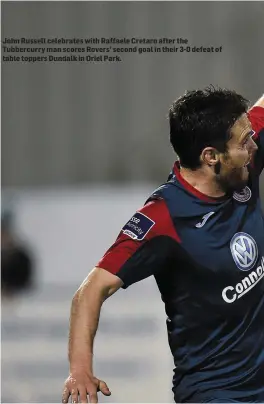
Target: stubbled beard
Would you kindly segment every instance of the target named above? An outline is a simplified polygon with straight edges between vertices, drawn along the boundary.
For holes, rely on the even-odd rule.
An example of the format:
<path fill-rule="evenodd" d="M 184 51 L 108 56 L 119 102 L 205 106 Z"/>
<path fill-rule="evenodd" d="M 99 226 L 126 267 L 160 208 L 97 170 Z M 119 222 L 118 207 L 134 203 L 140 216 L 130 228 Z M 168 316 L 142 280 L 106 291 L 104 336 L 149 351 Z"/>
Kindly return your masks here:
<path fill-rule="evenodd" d="M 240 168 L 238 169 L 234 169 L 231 171 L 226 175 L 221 175 L 221 173 L 220 172 L 217 176 L 216 174 L 216 180 L 221 189 L 227 194 L 233 195 L 233 192 L 240 192 L 244 189 L 248 182 L 248 176 L 246 179 L 242 178 L 242 170 L 244 170 Z"/>

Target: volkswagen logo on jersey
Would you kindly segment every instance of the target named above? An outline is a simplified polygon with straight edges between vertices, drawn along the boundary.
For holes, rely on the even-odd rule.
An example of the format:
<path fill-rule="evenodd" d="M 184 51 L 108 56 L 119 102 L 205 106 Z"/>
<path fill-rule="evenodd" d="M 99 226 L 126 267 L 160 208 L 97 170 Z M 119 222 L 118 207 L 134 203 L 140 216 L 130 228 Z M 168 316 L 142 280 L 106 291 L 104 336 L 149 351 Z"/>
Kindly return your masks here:
<path fill-rule="evenodd" d="M 230 246 L 231 252 L 234 260 L 238 268 L 243 271 L 247 271 L 251 269 L 255 264 L 257 260 L 258 256 L 258 248 L 255 240 L 247 233 L 239 232 L 234 235 L 231 241 Z"/>
<path fill-rule="evenodd" d="M 233 198 L 238 201 L 241 202 L 246 202 L 251 198 L 252 194 L 251 190 L 247 185 L 240 193 L 236 192 L 233 193 Z"/>

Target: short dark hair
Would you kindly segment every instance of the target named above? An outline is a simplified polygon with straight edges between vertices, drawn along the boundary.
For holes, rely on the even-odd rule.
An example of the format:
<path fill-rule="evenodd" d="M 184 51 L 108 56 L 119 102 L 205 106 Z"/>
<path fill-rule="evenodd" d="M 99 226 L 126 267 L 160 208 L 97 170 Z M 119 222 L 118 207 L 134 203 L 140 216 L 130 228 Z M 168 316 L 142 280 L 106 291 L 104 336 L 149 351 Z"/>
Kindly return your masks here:
<path fill-rule="evenodd" d="M 211 85 L 202 90 L 188 91 L 173 103 L 169 111 L 170 135 L 170 141 L 174 150 L 178 156 L 183 167 L 189 168 L 195 170 L 201 166 L 200 157 L 202 150 L 206 147 L 213 147 L 223 154 L 226 150 L 226 145 L 230 137 L 230 129 L 241 115 L 247 111 L 248 107 L 249 101 L 234 91 L 218 88 Z"/>

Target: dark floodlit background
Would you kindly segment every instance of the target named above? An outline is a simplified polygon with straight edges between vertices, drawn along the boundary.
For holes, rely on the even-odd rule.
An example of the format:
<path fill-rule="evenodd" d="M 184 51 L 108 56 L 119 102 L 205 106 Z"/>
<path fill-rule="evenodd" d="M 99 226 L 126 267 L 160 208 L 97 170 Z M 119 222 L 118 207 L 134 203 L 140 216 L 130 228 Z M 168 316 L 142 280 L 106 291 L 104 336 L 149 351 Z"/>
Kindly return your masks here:
<path fill-rule="evenodd" d="M 263 93 L 263 41 L 259 31 L 263 23 L 264 7 L 262 2 L 75 2 L 2 2 L 2 40 L 6 37 L 20 38 L 51 37 L 81 38 L 88 37 L 187 38 L 191 46 L 223 47 L 222 53 L 126 54 L 122 63 L 38 63 L 32 64 L 2 63 L 2 214 L 8 224 L 12 218 L 11 232 L 17 243 L 22 243 L 31 258 L 32 287 L 22 295 L 6 294 L 2 299 L 2 402 L 59 402 L 63 381 L 67 374 L 67 329 L 71 297 L 80 283 L 114 240 L 121 227 L 144 202 L 150 191 L 165 180 L 174 160 L 174 155 L 169 144 L 167 115 L 169 104 L 186 90 L 205 86 L 211 83 L 239 91 L 253 102 Z M 95 349 L 95 374 L 107 381 L 114 394 L 104 402 L 171 402 L 172 363 L 167 343 L 164 309 L 153 279 L 149 279 L 125 291 L 121 291 L 111 298 L 104 306 Z"/>

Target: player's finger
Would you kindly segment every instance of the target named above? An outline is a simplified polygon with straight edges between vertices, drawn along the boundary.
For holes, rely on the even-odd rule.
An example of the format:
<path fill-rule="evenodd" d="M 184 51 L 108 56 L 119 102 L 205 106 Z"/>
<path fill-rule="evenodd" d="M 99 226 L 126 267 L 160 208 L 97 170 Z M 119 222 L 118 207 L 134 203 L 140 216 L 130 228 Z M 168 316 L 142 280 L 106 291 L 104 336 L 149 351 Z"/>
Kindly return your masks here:
<path fill-rule="evenodd" d="M 79 391 L 79 402 L 82 403 L 88 403 L 87 395 L 87 391 L 85 387 L 80 386 L 78 389 Z"/>
<path fill-rule="evenodd" d="M 91 390 L 91 388 L 88 392 L 89 398 L 89 402 L 92 403 L 98 403 L 98 399 L 97 392 L 95 390 Z"/>
<path fill-rule="evenodd" d="M 104 381 L 100 380 L 99 383 L 99 389 L 104 395 L 109 396 L 111 395 L 111 391 L 109 389 L 107 385 Z"/>
<path fill-rule="evenodd" d="M 62 398 L 62 403 L 68 403 L 69 398 L 70 396 L 70 392 L 68 388 L 66 386 L 63 391 Z"/>
<path fill-rule="evenodd" d="M 73 403 L 78 403 L 78 392 L 77 388 L 72 388 L 71 392 L 72 402 Z"/>

